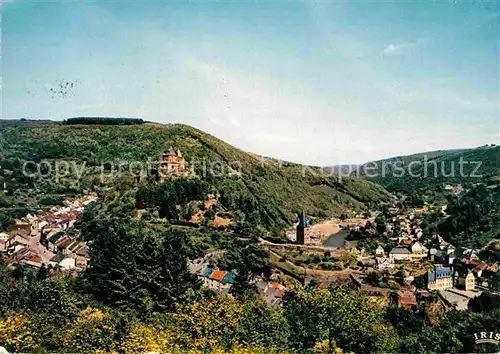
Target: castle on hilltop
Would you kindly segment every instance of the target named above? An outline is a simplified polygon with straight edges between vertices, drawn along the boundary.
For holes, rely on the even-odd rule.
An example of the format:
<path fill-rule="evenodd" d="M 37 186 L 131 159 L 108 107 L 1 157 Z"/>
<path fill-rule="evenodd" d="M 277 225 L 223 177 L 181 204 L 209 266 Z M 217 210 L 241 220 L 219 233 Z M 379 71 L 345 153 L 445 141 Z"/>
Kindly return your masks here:
<path fill-rule="evenodd" d="M 177 176 L 189 176 L 190 172 L 187 168 L 185 160 L 180 150 L 175 151 L 171 146 L 166 153 L 160 153 L 157 161 L 146 170 L 142 168 L 136 179 L 138 184 L 145 183 L 147 177 L 151 176 L 155 179 L 157 183 L 163 183 L 166 179 Z"/>
<path fill-rule="evenodd" d="M 159 156 L 157 172 L 157 182 L 162 183 L 166 179 L 170 177 L 175 176 L 184 175 L 186 172 L 186 167 L 185 160 L 180 150 L 175 151 L 171 146 L 166 153 L 161 153 Z"/>

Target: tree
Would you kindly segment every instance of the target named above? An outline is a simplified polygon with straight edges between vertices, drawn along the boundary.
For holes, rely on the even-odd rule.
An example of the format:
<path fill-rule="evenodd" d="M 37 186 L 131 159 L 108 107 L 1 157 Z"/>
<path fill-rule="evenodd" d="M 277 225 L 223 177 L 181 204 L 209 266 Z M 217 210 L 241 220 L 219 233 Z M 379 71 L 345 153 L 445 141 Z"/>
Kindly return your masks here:
<path fill-rule="evenodd" d="M 89 281 L 93 293 L 99 298 L 105 302 L 116 306 L 137 309 L 145 316 L 152 311 L 158 311 L 170 308 L 178 301 L 184 297 L 188 289 L 195 288 L 199 285 L 195 276 L 190 273 L 187 267 L 187 256 L 189 251 L 187 235 L 181 232 L 175 232 L 161 228 L 156 228 L 134 220 L 119 221 L 115 220 L 110 223 L 105 232 L 93 236 L 90 250 L 91 260 L 88 268 L 85 273 L 85 278 Z"/>
<path fill-rule="evenodd" d="M 356 264 L 357 259 L 355 255 L 349 252 L 345 251 L 343 251 L 340 256 L 340 260 L 345 268 L 346 267 L 352 266 Z"/>
<path fill-rule="evenodd" d="M 32 329 L 31 327 L 31 323 L 26 316 L 21 314 L 21 315 L 12 316 L 3 321 L 0 320 L 0 345 L 4 345 L 10 350 L 18 352 L 36 348 L 36 347 L 31 334 Z"/>
<path fill-rule="evenodd" d="M 317 342 L 328 340 L 330 350 L 334 348 L 335 342 L 341 349 L 357 352 L 384 352 L 391 351 L 396 345 L 396 335 L 392 326 L 383 321 L 383 310 L 375 305 L 370 303 L 366 297 L 353 290 L 343 287 L 324 289 L 309 287 L 302 291 L 289 291 L 285 296 L 284 302 L 285 314 L 289 323 L 290 331 L 293 335 L 290 339 L 291 345 L 302 350 L 314 347 Z"/>
<path fill-rule="evenodd" d="M 44 313 L 51 316 L 56 320 L 69 319 L 76 315 L 77 311 L 76 304 L 76 298 L 67 285 L 65 279 L 57 278 L 49 278 L 36 282 L 29 287 L 24 306 L 24 310 L 30 311 L 34 313 Z"/>
<path fill-rule="evenodd" d="M 7 231 L 11 229 L 14 224 L 14 219 L 10 216 L 4 213 L 0 213 L 0 231 Z"/>
<path fill-rule="evenodd" d="M 99 350 L 106 352 L 111 352 L 116 345 L 115 336 L 116 333 L 114 320 L 110 315 L 104 313 L 98 309 L 87 307 L 79 313 L 75 321 L 71 322 L 66 328 L 60 332 L 61 338 L 61 347 L 74 353 L 87 353 Z"/>
<path fill-rule="evenodd" d="M 243 309 L 234 298 L 226 295 L 217 295 L 211 298 L 204 298 L 184 306 L 178 314 L 175 314 L 176 323 L 179 327 L 179 333 L 189 334 L 185 340 L 184 346 L 190 346 L 196 349 L 210 352 L 211 349 L 219 345 L 229 348 L 235 337 L 239 322 L 243 314 Z"/>

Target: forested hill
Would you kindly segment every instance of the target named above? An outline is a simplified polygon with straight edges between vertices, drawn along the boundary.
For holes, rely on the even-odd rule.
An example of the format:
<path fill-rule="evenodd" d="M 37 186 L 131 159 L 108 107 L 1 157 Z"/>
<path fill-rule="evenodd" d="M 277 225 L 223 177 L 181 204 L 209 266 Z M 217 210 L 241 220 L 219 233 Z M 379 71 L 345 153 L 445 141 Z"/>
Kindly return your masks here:
<path fill-rule="evenodd" d="M 175 124 L 167 125 L 148 123 L 133 125 L 101 125 L 97 124 L 69 125 L 54 122 L 8 121 L 0 124 L 0 182 L 6 182 L 8 189 L 22 192 L 9 196 L 4 196 L 3 204 L 14 203 L 18 206 L 37 207 L 41 200 L 49 196 L 55 201 L 66 193 L 77 193 L 85 188 L 97 187 L 101 182 L 99 172 L 104 162 L 123 163 L 125 172 L 133 161 L 146 164 L 148 160 L 156 161 L 160 153 L 165 152 L 170 146 L 181 151 L 189 167 L 193 167 L 196 175 L 218 194 L 225 210 L 249 217 L 267 230 L 286 227 L 294 222 L 298 211 L 304 210 L 308 215 L 322 217 L 339 215 L 347 210 L 358 212 L 390 199 L 389 193 L 377 184 L 354 177 L 329 176 L 319 168 L 308 167 L 272 159 L 266 159 L 242 151 L 208 134 L 189 126 Z M 24 161 L 41 162 L 45 160 L 51 161 L 53 170 L 57 161 L 66 161 L 80 169 L 85 161 L 84 174 L 77 180 L 74 174 L 57 179 L 53 171 L 46 177 L 41 177 L 35 170 L 35 165 L 31 163 L 29 172 L 35 173 L 29 178 L 21 174 Z M 135 190 L 134 178 L 119 182 L 121 187 Z M 109 170 L 109 164 L 105 164 L 105 173 Z M 47 174 L 43 167 L 41 173 Z"/>
<path fill-rule="evenodd" d="M 475 148 L 452 150 L 442 150 L 390 158 L 366 163 L 358 168 L 352 175 L 376 182 L 391 191 L 401 191 L 410 193 L 418 189 L 442 189 L 445 184 L 450 183 L 460 184 L 495 183 L 500 175 L 500 146 L 487 145 Z"/>

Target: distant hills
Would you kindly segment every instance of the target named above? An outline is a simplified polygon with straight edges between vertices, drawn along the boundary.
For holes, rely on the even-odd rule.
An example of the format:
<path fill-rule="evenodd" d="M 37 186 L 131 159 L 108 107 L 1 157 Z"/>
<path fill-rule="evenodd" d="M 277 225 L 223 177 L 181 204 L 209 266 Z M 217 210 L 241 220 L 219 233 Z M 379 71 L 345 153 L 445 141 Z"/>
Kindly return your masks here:
<path fill-rule="evenodd" d="M 135 119 L 116 119 L 100 124 L 104 118 L 83 118 L 75 118 L 71 124 L 59 122 L 19 120 L 0 121 L 0 181 L 21 191 L 32 190 L 16 200 L 18 206 L 36 207 L 36 201 L 41 193 L 57 200 L 66 191 L 76 191 L 99 185 L 99 173 L 104 164 L 121 164 L 126 171 L 132 162 L 145 166 L 147 162 L 153 162 L 171 146 L 181 151 L 194 174 L 208 182 L 217 190 L 225 191 L 223 207 L 230 211 L 246 214 L 255 209 L 251 216 L 268 229 L 281 229 L 295 222 L 297 213 L 303 210 L 309 215 L 324 218 L 336 216 L 349 211 L 355 214 L 391 200 L 390 192 L 402 191 L 408 193 L 423 189 L 440 190 L 447 183 L 491 183 L 500 177 L 500 146 L 490 146 L 468 149 L 434 151 L 380 160 L 360 165 L 345 165 L 326 168 L 307 166 L 246 153 L 204 132 L 189 126 L 178 124 L 163 125 Z M 80 165 L 85 162 L 85 173 L 77 182 L 70 176 L 56 182 L 52 174 L 49 179 L 37 177 L 27 178 L 21 175 L 23 161 L 39 162 L 43 160 L 54 162 L 62 160 Z M 132 175 L 124 185 L 133 190 L 135 181 Z M 91 121 L 78 124 L 82 119 Z"/>
<path fill-rule="evenodd" d="M 484 183 L 488 184 L 498 180 L 500 173 L 500 147 L 492 144 L 470 149 L 441 150 L 396 157 L 369 162 L 358 167 L 351 175 L 377 182 L 391 191 L 402 191 L 411 192 L 416 188 L 427 187 L 431 188 L 441 186 L 447 183 Z"/>
<path fill-rule="evenodd" d="M 223 207 L 230 211 L 243 212 L 260 223 L 267 229 L 281 229 L 290 225 L 296 220 L 296 213 L 303 210 L 309 215 L 323 218 L 334 217 L 351 210 L 353 214 L 375 207 L 381 202 L 390 201 L 392 197 L 384 188 L 372 182 L 352 176 L 346 176 L 340 179 L 336 176 L 331 176 L 322 169 L 258 156 L 244 152 L 208 134 L 189 126 L 177 124 L 164 125 L 145 122 L 137 125 L 79 124 L 66 124 L 51 122 L 17 121 L 0 122 L 0 164 L 3 168 L 0 172 L 0 181 L 6 181 L 8 185 L 20 190 L 32 190 L 31 195 L 22 196 L 24 203 L 32 205 L 38 194 L 57 194 L 73 188 L 81 189 L 99 185 L 99 172 L 103 163 L 123 164 L 125 171 L 132 162 L 145 163 L 157 160 L 160 153 L 165 152 L 170 146 L 181 151 L 189 167 L 201 178 L 218 190 L 225 192 Z M 80 165 L 86 163 L 86 172 L 78 182 L 71 176 L 58 181 L 37 176 L 29 179 L 19 175 L 24 161 L 40 162 L 44 160 L 55 161 L 67 161 Z M 119 183 L 120 187 L 134 189 L 135 178 L 131 177 Z"/>

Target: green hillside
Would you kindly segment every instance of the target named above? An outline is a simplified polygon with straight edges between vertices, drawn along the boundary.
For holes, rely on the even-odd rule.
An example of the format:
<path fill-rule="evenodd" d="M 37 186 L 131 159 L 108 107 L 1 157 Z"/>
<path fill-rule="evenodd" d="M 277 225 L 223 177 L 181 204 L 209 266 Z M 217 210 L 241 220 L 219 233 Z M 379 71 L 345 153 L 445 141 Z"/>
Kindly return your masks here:
<path fill-rule="evenodd" d="M 159 154 L 171 146 L 182 151 L 186 161 L 201 181 L 206 182 L 212 192 L 219 195 L 223 208 L 238 215 L 242 212 L 247 219 L 251 216 L 254 221 L 268 230 L 285 228 L 295 221 L 296 212 L 303 210 L 311 216 L 324 217 L 338 216 L 347 210 L 362 211 L 390 198 L 388 192 L 374 183 L 353 177 L 336 178 L 330 177 L 319 168 L 303 166 L 271 159 L 265 159 L 242 151 L 204 132 L 185 125 L 164 125 L 149 123 L 137 125 L 68 125 L 51 122 L 10 122 L 0 122 L 0 181 L 5 181 L 11 194 L 3 196 L 3 204 L 32 208 L 42 206 L 61 199 L 68 193 L 78 193 L 87 188 L 99 188 L 103 183 L 112 188 L 126 187 L 133 191 L 137 189 L 134 176 L 129 173 L 122 173 L 119 180 L 110 177 L 111 163 L 122 165 L 122 170 L 127 171 L 131 165 L 137 173 L 137 165 L 157 160 Z M 42 171 L 36 171 L 35 164 L 28 165 L 28 172 L 35 173 L 30 177 L 23 176 L 22 169 L 24 161 L 39 163 L 46 160 L 52 163 L 52 174 L 44 161 Z M 58 178 L 54 171 L 56 162 L 67 161 L 73 173 Z M 77 179 L 76 174 L 85 162 L 82 177 Z M 101 170 L 104 165 L 105 181 L 101 180 Z M 42 178 L 38 172 L 49 175 Z"/>
<path fill-rule="evenodd" d="M 363 165 L 352 175 L 361 177 L 378 183 L 391 191 L 401 191 L 409 193 L 419 189 L 442 190 L 445 184 L 452 183 L 470 184 L 483 183 L 491 184 L 495 182 L 500 174 L 500 146 L 488 145 L 476 148 L 453 150 L 442 150 L 392 158 L 370 162 Z"/>

